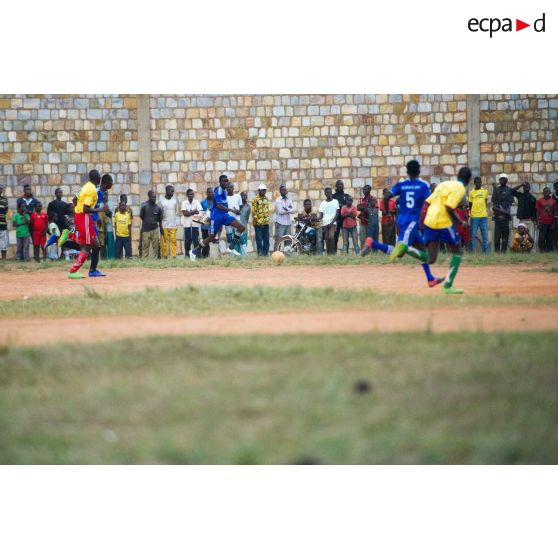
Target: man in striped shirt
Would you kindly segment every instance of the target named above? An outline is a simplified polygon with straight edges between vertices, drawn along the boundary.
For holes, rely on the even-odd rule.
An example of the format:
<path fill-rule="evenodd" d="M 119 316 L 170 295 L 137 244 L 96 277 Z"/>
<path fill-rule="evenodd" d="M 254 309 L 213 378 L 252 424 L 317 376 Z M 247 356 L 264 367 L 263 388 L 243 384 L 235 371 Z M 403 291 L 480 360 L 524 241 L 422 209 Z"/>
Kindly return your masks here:
<path fill-rule="evenodd" d="M 281 185 L 279 189 L 280 195 L 275 202 L 275 245 L 276 247 L 283 236 L 291 234 L 291 216 L 295 211 L 295 210 L 291 201 L 287 196 L 287 189 L 285 185 Z"/>

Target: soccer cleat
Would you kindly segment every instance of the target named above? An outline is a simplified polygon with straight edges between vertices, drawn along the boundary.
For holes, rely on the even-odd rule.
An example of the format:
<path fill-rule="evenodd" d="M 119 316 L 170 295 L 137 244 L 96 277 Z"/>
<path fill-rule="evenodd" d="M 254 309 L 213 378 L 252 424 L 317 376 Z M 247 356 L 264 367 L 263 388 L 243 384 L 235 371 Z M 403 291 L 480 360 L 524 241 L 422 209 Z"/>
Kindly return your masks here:
<path fill-rule="evenodd" d="M 82 279 L 86 276 L 78 272 L 69 272 L 67 276 L 68 278 L 73 279 Z"/>
<path fill-rule="evenodd" d="M 452 287 L 443 287 L 443 292 L 446 294 L 462 294 L 465 292 L 461 289 L 460 289 Z"/>
<path fill-rule="evenodd" d="M 401 258 L 407 251 L 407 245 L 403 242 L 398 242 L 389 256 L 389 258 L 390 262 L 394 262 L 397 258 Z"/>
<path fill-rule="evenodd" d="M 90 271 L 88 274 L 89 277 L 104 277 L 107 275 L 102 272 L 98 270 L 93 270 L 95 271 Z"/>
<path fill-rule="evenodd" d="M 437 285 L 443 282 L 444 280 L 444 278 L 436 277 L 432 280 L 428 281 L 428 284 L 429 288 L 435 287 Z"/>
<path fill-rule="evenodd" d="M 241 256 L 241 253 L 236 250 L 229 248 L 227 248 L 227 253 L 236 256 Z"/>
<path fill-rule="evenodd" d="M 372 252 L 372 248 L 373 238 L 368 236 L 365 240 L 365 246 L 361 252 L 361 256 L 364 257 L 371 253 Z"/>

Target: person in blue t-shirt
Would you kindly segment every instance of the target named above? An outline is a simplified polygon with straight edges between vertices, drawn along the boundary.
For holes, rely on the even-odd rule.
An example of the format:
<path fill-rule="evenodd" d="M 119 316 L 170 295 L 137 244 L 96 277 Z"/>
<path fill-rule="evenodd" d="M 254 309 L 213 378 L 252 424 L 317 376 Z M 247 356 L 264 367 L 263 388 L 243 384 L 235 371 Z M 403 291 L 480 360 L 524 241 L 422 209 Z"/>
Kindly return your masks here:
<path fill-rule="evenodd" d="M 418 161 L 412 160 L 406 164 L 408 179 L 398 183 L 384 193 L 384 207 L 388 207 L 389 198 L 397 197 L 398 210 L 397 215 L 398 243 L 394 246 L 384 244 L 376 241 L 371 237 L 366 239 L 366 253 L 376 249 L 388 254 L 392 262 L 401 257 L 406 253 L 422 262 L 422 266 L 426 275 L 429 287 L 434 287 L 442 282 L 443 278 L 434 277 L 427 262 L 423 258 L 425 243 L 420 233 L 420 220 L 422 208 L 425 201 L 431 194 L 428 183 L 420 179 L 420 165 Z"/>
<path fill-rule="evenodd" d="M 197 257 L 201 255 L 203 249 L 219 235 L 220 231 L 223 226 L 231 226 L 235 228 L 234 242 L 239 246 L 241 236 L 245 228 L 236 218 L 228 214 L 233 208 L 228 208 L 227 201 L 227 185 L 229 181 L 225 174 L 219 177 L 219 185 L 213 189 L 213 204 L 210 215 L 210 220 L 209 235 L 204 239 L 200 243 L 196 248 L 190 251 L 190 260 L 195 261 Z M 240 256 L 240 252 L 228 247 L 227 252 Z"/>

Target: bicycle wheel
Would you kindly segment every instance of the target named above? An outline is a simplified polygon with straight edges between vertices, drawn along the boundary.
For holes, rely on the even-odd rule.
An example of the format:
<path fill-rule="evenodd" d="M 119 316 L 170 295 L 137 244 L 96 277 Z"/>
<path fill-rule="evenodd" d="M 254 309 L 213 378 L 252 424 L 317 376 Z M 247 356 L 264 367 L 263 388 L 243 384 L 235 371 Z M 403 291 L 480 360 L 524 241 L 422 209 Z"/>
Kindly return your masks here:
<path fill-rule="evenodd" d="M 287 257 L 293 255 L 298 255 L 301 253 L 302 249 L 299 241 L 294 239 L 292 236 L 283 236 L 280 240 L 277 246 L 276 250 L 283 252 Z"/>

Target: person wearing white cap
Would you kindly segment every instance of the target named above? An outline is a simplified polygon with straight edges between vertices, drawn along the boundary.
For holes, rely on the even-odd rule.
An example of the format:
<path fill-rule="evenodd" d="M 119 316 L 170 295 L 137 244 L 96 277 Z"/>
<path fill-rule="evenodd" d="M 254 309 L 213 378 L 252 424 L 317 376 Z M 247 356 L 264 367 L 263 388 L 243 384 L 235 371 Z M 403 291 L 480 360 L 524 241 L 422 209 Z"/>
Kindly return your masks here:
<path fill-rule="evenodd" d="M 266 194 L 267 188 L 265 184 L 260 184 L 258 188 L 258 193 L 251 203 L 251 209 L 258 256 L 267 256 L 269 251 L 269 203 Z"/>
<path fill-rule="evenodd" d="M 495 252 L 500 252 L 504 253 L 507 251 L 510 233 L 511 211 L 511 207 L 514 201 L 513 190 L 507 185 L 508 177 L 504 172 L 498 176 L 499 181 L 499 185 L 494 188 L 491 200 L 493 205 L 494 235 L 493 241 Z"/>

